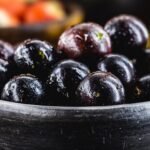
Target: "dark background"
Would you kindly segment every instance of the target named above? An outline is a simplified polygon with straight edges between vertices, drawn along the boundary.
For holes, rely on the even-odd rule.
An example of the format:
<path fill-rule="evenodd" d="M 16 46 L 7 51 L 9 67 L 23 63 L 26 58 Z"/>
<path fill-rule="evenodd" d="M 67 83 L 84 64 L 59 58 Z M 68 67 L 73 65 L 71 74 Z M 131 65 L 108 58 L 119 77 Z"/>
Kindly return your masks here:
<path fill-rule="evenodd" d="M 73 2 L 80 3 L 85 10 L 86 12 L 86 21 L 95 21 L 103 25 L 107 20 L 114 16 L 121 14 L 130 14 L 134 15 L 138 17 L 144 21 L 149 28 L 150 24 L 150 0 L 64 0 L 67 2 Z"/>

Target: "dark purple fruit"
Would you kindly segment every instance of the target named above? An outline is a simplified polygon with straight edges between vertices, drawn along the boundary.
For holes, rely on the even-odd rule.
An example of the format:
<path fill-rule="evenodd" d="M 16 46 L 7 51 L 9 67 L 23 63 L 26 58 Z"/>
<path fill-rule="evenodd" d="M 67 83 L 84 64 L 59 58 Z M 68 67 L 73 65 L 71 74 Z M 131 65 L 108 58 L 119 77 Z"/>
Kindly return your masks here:
<path fill-rule="evenodd" d="M 122 82 L 124 86 L 128 93 L 130 90 L 128 91 L 129 88 L 134 88 L 132 87 L 135 81 L 135 71 L 134 67 L 132 63 L 129 59 L 122 55 L 112 54 L 108 54 L 110 55 L 106 55 L 103 59 L 101 59 L 97 66 L 97 68 L 99 71 L 110 72 L 119 78 L 121 82 Z"/>
<path fill-rule="evenodd" d="M 8 66 L 9 65 L 8 62 L 1 59 L 0 60 L 0 92 L 1 92 L 3 87 L 7 81 L 10 75 L 9 73 Z"/>
<path fill-rule="evenodd" d="M 48 43 L 44 41 L 36 40 L 26 40 L 26 41 L 20 44 L 17 48 L 15 52 L 14 59 L 16 65 L 18 69 L 21 73 L 29 73 L 39 75 L 37 76 L 42 77 L 44 78 L 50 70 L 50 69 L 55 62 L 56 64 L 57 58 L 57 56 L 55 52 L 56 52 L 52 46 Z"/>
<path fill-rule="evenodd" d="M 20 75 L 15 77 L 8 82 L 6 84 L 2 92 L 1 99 L 4 100 L 18 103 L 33 104 L 44 104 L 44 97 L 45 93 L 44 88 L 40 81 L 35 77 L 30 75 Z"/>
<path fill-rule="evenodd" d="M 123 104 L 125 101 L 125 95 L 124 88 L 121 82 L 117 77 L 110 73 L 102 72 L 98 71 L 91 74 L 82 81 L 78 87 L 76 94 L 77 94 L 78 99 L 78 103 L 79 105 L 88 106 L 99 106 L 112 105 Z"/>
<path fill-rule="evenodd" d="M 135 90 L 134 97 L 134 101 L 131 102 L 139 102 L 150 101 L 150 75 L 146 75 L 148 76 L 145 76 L 139 79 L 139 80 L 136 85 Z"/>
<path fill-rule="evenodd" d="M 64 53 L 68 58 L 77 59 L 85 57 L 85 56 L 90 55 L 92 58 L 92 55 L 99 57 L 103 56 L 109 53 L 111 53 L 111 44 L 110 39 L 108 35 L 103 29 L 100 25 L 93 23 L 84 23 L 77 25 L 65 31 L 60 37 L 58 43 L 58 50 Z"/>
<path fill-rule="evenodd" d="M 143 54 L 141 54 L 139 58 L 140 59 L 136 58 L 133 60 L 135 68 L 136 68 L 136 73 L 138 76 L 139 77 L 146 76 L 144 75 L 150 74 L 150 49 L 146 49 Z"/>
<path fill-rule="evenodd" d="M 141 57 L 140 56 L 141 54 L 146 47 L 148 39 L 148 31 L 143 23 L 138 19 L 132 16 L 126 15 L 121 15 L 111 19 L 111 20 L 106 23 L 105 28 L 105 29 L 111 38 L 112 44 L 112 51 L 116 53 L 125 55 L 131 58 Z"/>
<path fill-rule="evenodd" d="M 75 97 L 75 92 L 80 82 L 88 75 L 90 71 L 89 70 L 86 66 L 81 63 L 71 60 L 66 60 L 57 64 L 55 68 L 52 71 L 48 78 L 47 83 L 48 89 L 47 93 L 50 95 L 49 98 L 50 104 L 57 105 L 67 105 L 65 106 L 73 105 L 71 106 L 76 105 L 76 101 L 74 101 Z"/>
<path fill-rule="evenodd" d="M 14 53 L 14 49 L 13 46 L 8 43 L 1 40 L 0 41 L 0 59 L 6 60 L 7 61 L 12 57 Z"/>

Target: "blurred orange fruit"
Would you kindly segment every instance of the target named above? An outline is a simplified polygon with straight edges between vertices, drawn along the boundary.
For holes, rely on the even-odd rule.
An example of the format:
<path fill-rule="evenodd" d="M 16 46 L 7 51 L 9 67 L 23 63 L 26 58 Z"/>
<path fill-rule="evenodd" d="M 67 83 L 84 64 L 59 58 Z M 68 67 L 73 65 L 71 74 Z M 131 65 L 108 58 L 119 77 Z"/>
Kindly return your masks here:
<path fill-rule="evenodd" d="M 25 22 L 30 24 L 43 22 L 55 20 L 61 20 L 65 17 L 65 13 L 63 7 L 60 2 L 56 1 L 40 1 L 42 2 L 38 2 L 30 6 L 27 10 L 25 16 Z"/>
<path fill-rule="evenodd" d="M 15 27 L 19 25 L 20 23 L 18 19 L 16 19 L 18 18 L 10 14 L 5 10 L 0 8 L 0 28 L 3 27 Z"/>
<path fill-rule="evenodd" d="M 15 16 L 21 16 L 24 12 L 26 8 L 26 4 L 24 0 L 0 0 L 0 7 L 4 9 L 10 13 L 11 14 Z"/>

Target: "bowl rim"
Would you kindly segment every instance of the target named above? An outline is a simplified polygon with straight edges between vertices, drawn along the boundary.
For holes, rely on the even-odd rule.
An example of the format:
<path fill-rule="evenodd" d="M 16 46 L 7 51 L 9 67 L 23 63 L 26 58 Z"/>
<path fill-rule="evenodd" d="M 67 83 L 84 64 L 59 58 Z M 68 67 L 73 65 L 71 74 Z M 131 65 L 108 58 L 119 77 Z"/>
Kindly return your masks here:
<path fill-rule="evenodd" d="M 37 109 L 42 109 L 44 108 L 48 110 L 71 110 L 75 111 L 80 110 L 107 110 L 114 109 L 127 108 L 138 107 L 142 106 L 146 106 L 150 105 L 150 101 L 140 102 L 132 103 L 128 103 L 115 105 L 99 106 L 63 106 L 47 105 L 40 105 L 30 104 L 20 103 L 3 100 L 0 100 L 0 106 L 4 105 L 8 106 L 12 106 L 12 107 L 16 106 L 16 108 L 20 109 L 20 107 L 28 108 L 32 107 L 34 110 L 34 108 Z"/>
<path fill-rule="evenodd" d="M 17 103 L 8 101 L 0 100 L 0 116 L 13 118 L 14 117 L 22 120 L 24 115 L 24 119 L 31 120 L 37 120 L 42 118 L 48 120 L 46 119 L 53 121 L 60 121 L 65 119 L 68 120 L 73 120 L 73 118 L 76 120 L 80 118 L 88 118 L 95 117 L 99 116 L 100 118 L 103 116 L 108 117 L 110 120 L 114 114 L 115 118 L 119 118 L 125 116 L 128 118 L 134 118 L 138 117 L 143 119 L 144 118 L 141 114 L 143 113 L 145 116 L 150 118 L 150 102 L 144 102 L 128 104 L 115 105 L 111 106 L 79 106 L 81 107 L 75 106 L 70 106 L 72 107 L 64 106 L 50 106 L 36 105 Z M 14 114 L 14 116 L 12 115 L 9 114 Z"/>

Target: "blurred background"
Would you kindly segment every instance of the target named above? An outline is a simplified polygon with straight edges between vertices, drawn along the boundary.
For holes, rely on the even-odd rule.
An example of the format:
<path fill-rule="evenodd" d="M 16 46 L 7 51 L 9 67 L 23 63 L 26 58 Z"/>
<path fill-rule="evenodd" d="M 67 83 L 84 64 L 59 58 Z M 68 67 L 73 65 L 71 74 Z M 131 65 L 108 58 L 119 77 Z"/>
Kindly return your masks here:
<path fill-rule="evenodd" d="M 30 38 L 38 38 L 43 40 L 47 40 L 55 44 L 58 38 L 63 31 L 67 28 L 75 24 L 85 21 L 93 21 L 103 25 L 107 22 L 110 18 L 120 14 L 131 14 L 136 16 L 140 18 L 147 26 L 149 29 L 150 21 L 150 0 L 0 0 L 0 38 L 11 43 L 15 44 L 25 39 Z"/>
<path fill-rule="evenodd" d="M 103 24 L 110 19 L 110 18 L 120 14 L 131 14 L 136 16 L 143 20 L 146 24 L 148 27 L 150 23 L 150 0 L 74 0 L 74 2 L 78 2 L 84 8 L 86 15 L 86 20 L 89 20 L 98 22 L 101 24 Z M 67 3 L 67 0 L 66 1 Z M 69 0 L 68 1 L 69 3 Z"/>

